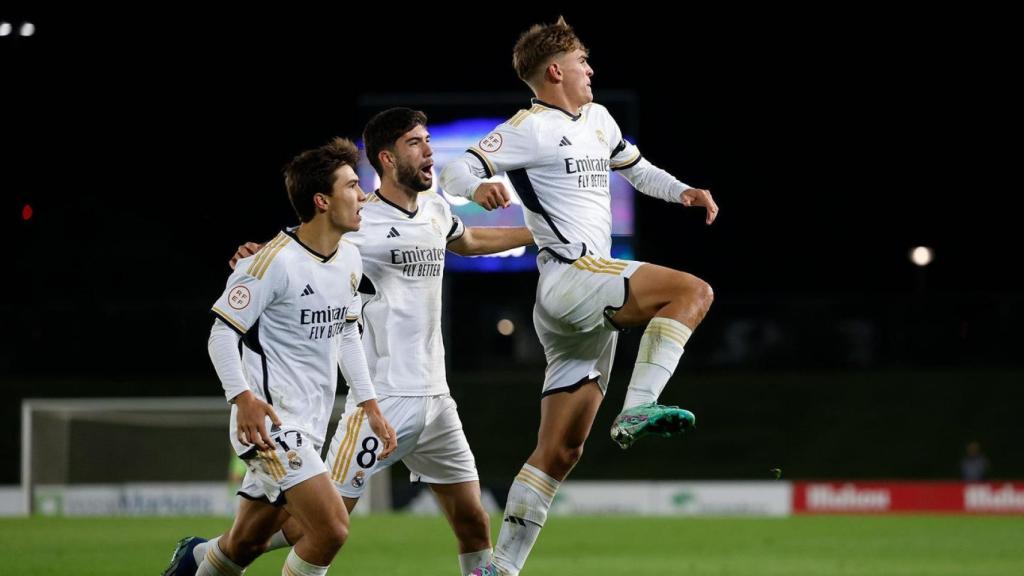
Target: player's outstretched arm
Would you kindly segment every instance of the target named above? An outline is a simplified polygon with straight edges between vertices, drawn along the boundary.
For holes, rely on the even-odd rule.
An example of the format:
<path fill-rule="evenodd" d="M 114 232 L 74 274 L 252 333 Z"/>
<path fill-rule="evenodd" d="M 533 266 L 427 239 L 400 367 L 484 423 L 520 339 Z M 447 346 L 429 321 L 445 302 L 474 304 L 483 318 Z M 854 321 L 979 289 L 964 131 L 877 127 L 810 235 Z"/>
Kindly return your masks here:
<path fill-rule="evenodd" d="M 474 173 L 473 163 L 477 161 L 467 152 L 461 157 L 447 164 L 442 172 L 440 179 L 441 185 L 445 191 L 452 195 L 471 199 L 488 211 L 498 208 L 506 208 L 511 205 L 510 194 L 506 187 L 501 182 L 487 182 Z"/>
<path fill-rule="evenodd" d="M 532 235 L 526 227 L 467 227 L 465 233 L 459 238 L 448 243 L 447 248 L 457 254 L 465 256 L 492 254 L 532 244 L 534 241 Z"/>
<path fill-rule="evenodd" d="M 624 177 L 641 193 L 669 202 L 677 202 L 687 206 L 704 207 L 707 211 L 706 224 L 710 225 L 717 217 L 719 210 L 709 190 L 694 188 L 680 181 L 666 171 L 642 158 L 627 168 L 620 169 L 619 173 Z"/>

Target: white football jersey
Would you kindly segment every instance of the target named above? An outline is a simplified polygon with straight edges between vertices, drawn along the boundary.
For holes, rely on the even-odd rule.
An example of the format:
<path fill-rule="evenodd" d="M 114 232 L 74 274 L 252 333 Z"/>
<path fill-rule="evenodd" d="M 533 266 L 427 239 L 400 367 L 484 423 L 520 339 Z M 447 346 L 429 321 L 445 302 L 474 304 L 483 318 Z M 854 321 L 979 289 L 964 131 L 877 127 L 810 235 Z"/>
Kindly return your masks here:
<path fill-rule="evenodd" d="M 357 321 L 361 304 L 357 289 L 362 276 L 362 262 L 358 248 L 344 239 L 332 255 L 321 255 L 302 244 L 293 230 L 284 230 L 254 256 L 239 260 L 227 283 L 227 288 L 211 309 L 214 315 L 242 335 L 240 349 L 245 377 L 251 391 L 272 406 L 284 425 L 302 429 L 315 446 L 323 445 L 336 391 L 340 337 L 346 322 Z M 237 409 L 233 405 L 231 426 L 234 430 Z"/>
<path fill-rule="evenodd" d="M 362 220 L 360 230 L 346 235 L 345 239 L 358 245 L 363 259 L 362 308 L 363 342 L 370 373 L 377 393 L 386 396 L 424 396 L 448 393 L 441 325 L 442 285 L 447 243 L 461 237 L 465 230 L 463 223 L 453 214 L 447 201 L 432 192 L 423 192 L 418 195 L 416 212 L 411 213 L 389 202 L 376 192 L 370 195 L 361 212 Z"/>
<path fill-rule="evenodd" d="M 611 217 L 610 170 L 628 169 L 641 161 L 640 151 L 624 139 L 617 124 L 604 107 L 595 103 L 586 104 L 576 116 L 535 99 L 530 109 L 521 111 L 466 151 L 478 160 L 475 177 L 484 178 L 505 172 L 525 207 L 524 218 L 539 248 L 584 243 L 588 252 L 598 256 L 610 257 L 612 224 Z"/>

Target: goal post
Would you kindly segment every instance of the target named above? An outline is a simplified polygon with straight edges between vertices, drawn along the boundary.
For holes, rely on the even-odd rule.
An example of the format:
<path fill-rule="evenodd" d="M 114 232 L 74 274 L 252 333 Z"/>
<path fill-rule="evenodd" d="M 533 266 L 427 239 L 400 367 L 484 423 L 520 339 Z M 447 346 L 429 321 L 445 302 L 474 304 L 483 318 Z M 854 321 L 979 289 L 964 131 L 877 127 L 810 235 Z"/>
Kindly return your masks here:
<path fill-rule="evenodd" d="M 147 515 L 232 514 L 236 498 L 230 476 L 234 455 L 228 440 L 230 406 L 220 397 L 153 397 L 145 398 L 97 398 L 25 399 L 22 403 L 21 474 L 24 509 L 30 514 L 63 515 Z M 357 510 L 361 512 L 391 509 L 390 474 L 375 474 Z M 344 395 L 335 399 L 328 440 L 345 405 Z"/>

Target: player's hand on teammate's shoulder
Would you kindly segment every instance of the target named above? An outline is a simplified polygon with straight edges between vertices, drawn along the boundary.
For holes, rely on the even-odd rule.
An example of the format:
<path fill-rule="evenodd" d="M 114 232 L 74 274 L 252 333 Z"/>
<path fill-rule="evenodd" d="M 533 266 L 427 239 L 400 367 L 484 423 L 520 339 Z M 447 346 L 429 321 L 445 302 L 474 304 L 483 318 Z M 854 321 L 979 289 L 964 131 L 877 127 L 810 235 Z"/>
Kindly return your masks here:
<path fill-rule="evenodd" d="M 238 261 L 239 260 L 256 254 L 263 246 L 263 244 L 259 244 L 252 242 L 246 242 L 238 247 L 238 249 L 229 262 L 230 269 L 234 269 Z"/>

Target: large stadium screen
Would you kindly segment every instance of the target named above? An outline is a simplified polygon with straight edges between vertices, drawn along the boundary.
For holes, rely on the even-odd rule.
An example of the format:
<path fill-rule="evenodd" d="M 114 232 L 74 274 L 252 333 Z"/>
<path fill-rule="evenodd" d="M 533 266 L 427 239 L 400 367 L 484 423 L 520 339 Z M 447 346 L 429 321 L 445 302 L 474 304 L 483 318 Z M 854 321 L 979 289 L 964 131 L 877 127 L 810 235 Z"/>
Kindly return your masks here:
<path fill-rule="evenodd" d="M 444 196 L 453 207 L 453 212 L 461 218 L 467 226 L 523 226 L 523 206 L 505 175 L 498 175 L 492 180 L 504 182 L 512 194 L 512 206 L 508 209 L 488 211 L 465 199 L 449 195 L 439 188 L 438 176 L 446 164 L 461 155 L 468 147 L 475 145 L 495 127 L 505 121 L 500 118 L 474 117 L 440 123 L 430 122 L 429 129 L 434 159 L 434 190 Z M 633 259 L 632 237 L 634 228 L 634 189 L 621 175 L 613 172 L 611 177 L 613 236 L 612 257 Z M 531 247 L 515 249 L 491 256 L 463 257 L 449 253 L 446 259 L 446 270 L 458 272 L 508 272 L 527 271 L 535 269 L 536 248 Z M 365 157 L 359 166 L 359 175 L 365 190 L 375 190 L 379 185 L 379 178 Z"/>

